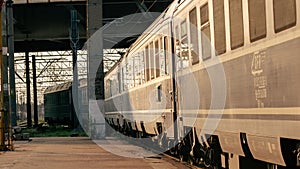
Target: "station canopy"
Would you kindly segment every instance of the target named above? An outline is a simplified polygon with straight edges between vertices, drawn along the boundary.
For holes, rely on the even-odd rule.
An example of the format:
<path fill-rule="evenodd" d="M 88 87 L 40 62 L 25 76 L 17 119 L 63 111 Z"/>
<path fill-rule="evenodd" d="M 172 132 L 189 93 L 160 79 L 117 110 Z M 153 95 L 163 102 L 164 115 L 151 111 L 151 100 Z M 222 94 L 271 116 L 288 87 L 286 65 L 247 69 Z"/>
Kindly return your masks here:
<path fill-rule="evenodd" d="M 79 45 L 85 45 L 87 34 L 87 1 L 83 0 L 15 0 L 13 8 L 14 12 L 14 22 L 15 44 L 15 52 L 25 52 L 48 51 L 55 51 L 70 50 L 70 34 L 71 14 L 71 10 L 77 10 L 79 34 Z M 118 18 L 135 13 L 146 12 L 162 12 L 174 0 L 102 0 L 102 13 L 103 17 L 102 22 L 104 24 L 108 23 Z M 129 38 L 137 38 L 135 37 L 128 37 L 125 42 L 122 42 L 121 47 L 128 47 L 133 41 Z M 100 5 L 101 1 L 99 1 Z"/>

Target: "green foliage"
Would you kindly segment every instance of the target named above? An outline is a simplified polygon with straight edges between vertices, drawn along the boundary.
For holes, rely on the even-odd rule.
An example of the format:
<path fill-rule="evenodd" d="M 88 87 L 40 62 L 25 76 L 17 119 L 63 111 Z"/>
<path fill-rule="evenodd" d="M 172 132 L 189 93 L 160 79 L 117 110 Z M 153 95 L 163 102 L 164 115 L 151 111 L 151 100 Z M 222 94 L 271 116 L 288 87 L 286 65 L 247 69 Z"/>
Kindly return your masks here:
<path fill-rule="evenodd" d="M 22 133 L 29 133 L 30 135 L 30 137 L 68 137 L 72 136 L 87 137 L 86 133 L 85 132 L 81 130 L 71 129 L 67 127 L 61 126 L 52 126 L 48 127 L 41 127 L 28 129 L 24 129 L 23 128 Z"/>

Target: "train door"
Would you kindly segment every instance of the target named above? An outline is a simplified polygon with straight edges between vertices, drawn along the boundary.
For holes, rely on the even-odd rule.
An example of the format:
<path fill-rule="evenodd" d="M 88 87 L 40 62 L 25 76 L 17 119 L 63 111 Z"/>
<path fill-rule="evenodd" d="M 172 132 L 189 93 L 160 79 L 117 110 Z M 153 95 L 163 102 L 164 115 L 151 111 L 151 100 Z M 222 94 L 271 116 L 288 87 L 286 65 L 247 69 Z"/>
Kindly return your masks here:
<path fill-rule="evenodd" d="M 198 50 L 197 44 L 198 34 L 196 24 L 192 27 L 194 34 L 190 36 L 191 29 L 190 22 L 189 18 L 192 16 L 195 21 L 196 17 L 196 8 L 192 8 L 191 12 L 189 12 L 193 14 L 188 15 L 184 12 L 180 14 L 173 18 L 172 22 L 173 38 L 174 41 L 173 46 L 173 63 L 174 78 L 175 82 L 173 87 L 175 90 L 176 98 L 176 103 L 172 104 L 176 105 L 176 109 L 178 117 L 177 119 L 178 125 L 178 138 L 182 140 L 190 131 L 184 129 L 190 129 L 194 126 L 195 120 L 196 120 L 200 102 L 199 90 L 197 82 L 193 73 L 190 66 L 193 63 L 195 64 L 199 62 L 199 58 L 198 57 L 197 52 L 193 55 L 191 55 L 191 50 L 196 51 Z M 191 45 L 191 36 L 195 36 L 193 40 Z M 190 56 L 194 56 L 193 61 L 190 60 Z M 194 59 L 197 57 L 198 59 Z"/>
<path fill-rule="evenodd" d="M 189 65 L 189 57 L 187 29 L 187 23 L 186 19 L 182 19 L 176 18 L 172 21 L 174 21 L 173 31 L 174 47 L 174 66 L 175 86 L 176 91 L 175 93 L 176 105 L 178 117 L 177 120 L 178 130 L 177 128 L 178 133 L 178 137 L 181 141 L 185 135 L 184 130 L 184 122 L 183 124 L 184 118 L 184 113 L 182 105 L 183 99 L 184 99 L 181 91 L 185 88 L 184 75 Z"/>
<path fill-rule="evenodd" d="M 180 92 L 180 87 L 179 85 L 181 84 L 180 79 L 180 74 L 183 64 L 181 57 L 182 53 L 181 52 L 182 49 L 180 36 L 181 36 L 180 30 L 181 30 L 179 25 L 180 24 L 176 23 L 175 30 L 175 35 L 174 39 L 175 43 L 174 58 L 176 68 L 175 69 L 175 77 L 174 77 L 176 82 L 175 85 L 176 91 L 175 95 L 176 94 L 175 98 L 176 100 L 176 106 L 177 110 L 176 111 L 178 115 L 177 123 L 178 125 L 178 131 L 177 129 L 178 135 L 178 139 L 182 140 L 182 135 L 183 130 L 182 125 L 182 113 L 180 110 L 180 97 L 181 99 Z"/>

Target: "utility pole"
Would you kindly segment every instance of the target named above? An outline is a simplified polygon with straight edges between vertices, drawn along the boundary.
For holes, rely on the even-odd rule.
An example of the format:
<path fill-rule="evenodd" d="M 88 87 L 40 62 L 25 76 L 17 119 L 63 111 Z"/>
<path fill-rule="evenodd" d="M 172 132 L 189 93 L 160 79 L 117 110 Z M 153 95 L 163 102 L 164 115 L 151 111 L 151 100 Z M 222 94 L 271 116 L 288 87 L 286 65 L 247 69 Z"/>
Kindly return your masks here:
<path fill-rule="evenodd" d="M 71 13 L 71 44 L 73 60 L 73 82 L 72 93 L 74 110 L 72 113 L 72 120 L 74 129 L 76 126 L 77 128 L 77 123 L 76 112 L 78 109 L 78 84 L 77 59 L 77 52 L 79 37 L 78 28 L 77 24 L 78 24 L 77 16 L 77 12 L 76 10 L 72 10 Z"/>

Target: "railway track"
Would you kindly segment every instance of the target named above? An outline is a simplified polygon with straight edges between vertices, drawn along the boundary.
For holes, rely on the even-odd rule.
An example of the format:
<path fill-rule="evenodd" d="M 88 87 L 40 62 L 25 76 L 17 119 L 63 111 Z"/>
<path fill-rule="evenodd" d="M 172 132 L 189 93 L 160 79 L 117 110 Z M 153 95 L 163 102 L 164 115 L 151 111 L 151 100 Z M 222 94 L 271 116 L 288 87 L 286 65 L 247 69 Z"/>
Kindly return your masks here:
<path fill-rule="evenodd" d="M 165 158 L 165 160 L 173 164 L 179 164 L 191 169 L 206 169 L 204 168 L 190 164 L 189 162 L 183 161 L 182 161 L 178 158 L 170 155 L 166 153 L 162 153 L 161 155 Z"/>
<path fill-rule="evenodd" d="M 160 150 L 159 152 L 159 148 L 155 149 L 152 148 L 152 149 L 147 146 L 147 145 L 137 141 L 133 140 L 129 140 L 128 137 L 122 136 L 117 138 L 122 140 L 127 141 L 127 143 L 135 145 L 143 148 L 147 150 L 153 152 L 151 153 L 159 154 L 160 156 L 160 158 L 165 159 L 163 160 L 167 161 L 175 166 L 178 166 L 178 168 L 187 169 L 205 169 L 207 168 L 193 165 L 188 161 L 183 161 L 179 158 L 174 155 L 174 156 L 165 152 L 163 154 Z M 145 157 L 148 158 L 158 158 L 156 157 Z"/>

